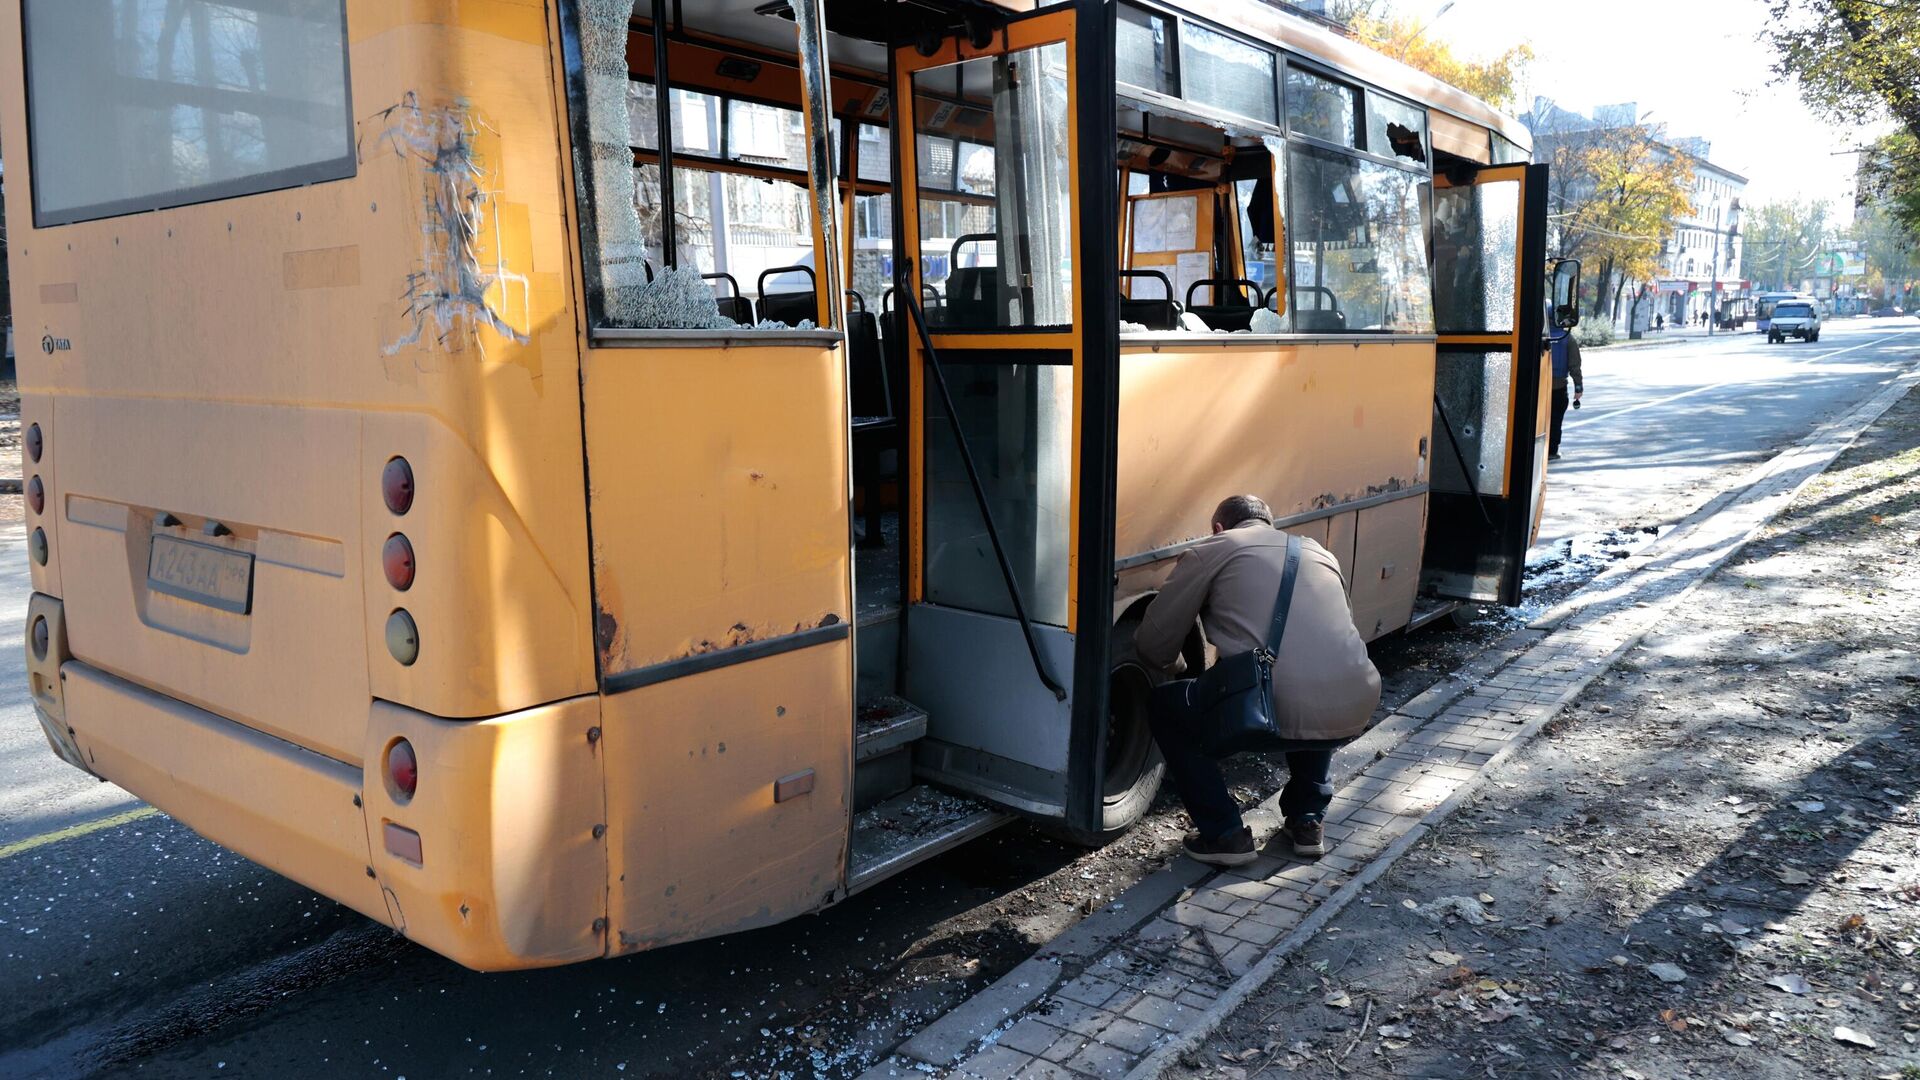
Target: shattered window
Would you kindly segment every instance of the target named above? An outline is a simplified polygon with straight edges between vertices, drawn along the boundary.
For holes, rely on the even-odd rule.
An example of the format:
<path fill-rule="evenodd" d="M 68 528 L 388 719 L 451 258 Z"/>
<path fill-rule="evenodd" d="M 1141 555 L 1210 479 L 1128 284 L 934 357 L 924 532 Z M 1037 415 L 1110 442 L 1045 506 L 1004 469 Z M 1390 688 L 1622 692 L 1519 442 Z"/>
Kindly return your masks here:
<path fill-rule="evenodd" d="M 255 0 L 221 3 L 204 0 L 28 0 L 24 5 L 35 220 L 41 227 L 203 202 L 353 176 L 353 127 L 348 91 L 344 4 L 338 0 Z"/>
<path fill-rule="evenodd" d="M 813 288 L 814 242 L 810 199 L 806 187 L 788 180 L 701 168 L 698 159 L 729 159 L 787 173 L 806 169 L 806 142 L 801 112 L 674 88 L 667 99 L 671 147 L 687 159 L 675 162 L 672 214 L 666 214 L 657 151 L 659 97 L 653 82 L 632 80 L 627 61 L 633 0 L 577 0 L 580 52 L 585 77 L 587 134 L 575 154 L 584 214 L 593 224 L 587 255 L 599 326 L 654 329 L 781 329 L 813 327 L 811 303 L 791 301 Z M 787 321 L 768 321 L 759 310 L 763 276 L 766 295 L 787 299 L 773 314 Z M 672 229 L 677 266 L 665 266 L 662 230 Z"/>

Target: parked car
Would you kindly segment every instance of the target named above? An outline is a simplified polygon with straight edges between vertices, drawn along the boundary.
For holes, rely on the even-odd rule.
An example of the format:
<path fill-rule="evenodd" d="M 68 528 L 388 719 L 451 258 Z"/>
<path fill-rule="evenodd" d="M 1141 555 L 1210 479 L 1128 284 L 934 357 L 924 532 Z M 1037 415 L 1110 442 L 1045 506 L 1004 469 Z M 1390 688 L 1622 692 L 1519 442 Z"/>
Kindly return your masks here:
<path fill-rule="evenodd" d="M 1808 342 L 1818 341 L 1822 321 L 1816 303 L 1802 300 L 1781 301 L 1774 307 L 1768 333 L 1769 343 L 1782 343 L 1789 337 L 1796 337 Z"/>
<path fill-rule="evenodd" d="M 1872 317 L 1879 318 L 1899 317 L 1907 313 L 1900 307 L 1896 305 L 1894 306 L 1888 306 L 1879 308 L 1871 312 Z"/>

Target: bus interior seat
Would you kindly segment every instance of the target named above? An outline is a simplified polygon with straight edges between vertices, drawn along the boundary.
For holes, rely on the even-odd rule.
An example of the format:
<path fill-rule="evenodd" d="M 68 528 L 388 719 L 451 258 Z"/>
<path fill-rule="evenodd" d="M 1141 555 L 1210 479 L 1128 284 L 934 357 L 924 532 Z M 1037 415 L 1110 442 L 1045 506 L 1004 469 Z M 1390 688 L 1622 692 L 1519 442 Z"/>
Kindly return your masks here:
<path fill-rule="evenodd" d="M 865 548 L 884 545 L 879 487 L 883 478 L 882 455 L 885 450 L 899 448 L 899 426 L 888 355 L 883 349 L 877 314 L 866 309 L 864 298 L 850 289 L 847 334 L 855 484 L 863 491 L 863 532 L 859 544 Z"/>
<path fill-rule="evenodd" d="M 752 326 L 755 320 L 751 301 L 742 294 L 737 281 L 730 273 L 702 273 L 702 279 L 713 281 L 724 281 L 731 287 L 731 296 L 716 296 L 716 304 L 721 315 L 742 326 Z"/>
<path fill-rule="evenodd" d="M 1258 283 L 1250 279 L 1240 278 L 1208 278 L 1193 282 L 1188 289 L 1185 310 L 1196 314 L 1213 329 L 1232 332 L 1250 329 L 1253 313 L 1262 295 Z M 1194 304 L 1193 296 L 1202 287 L 1213 288 L 1215 303 L 1203 305 Z"/>
<path fill-rule="evenodd" d="M 944 324 L 955 327 L 972 328 L 1000 326 L 1004 318 L 999 306 L 999 277 L 997 265 L 961 266 L 960 249 L 967 244 L 998 240 L 993 233 L 973 233 L 960 236 L 952 244 L 949 257 L 950 275 L 947 280 Z"/>
<path fill-rule="evenodd" d="M 1339 307 L 1338 299 L 1331 290 L 1321 286 L 1297 286 L 1292 289 L 1294 303 L 1295 329 L 1300 332 L 1344 332 L 1348 329 L 1346 317 Z M 1315 305 L 1310 308 L 1302 305 L 1301 298 L 1302 293 L 1312 295 Z"/>
<path fill-rule="evenodd" d="M 1159 298 L 1137 298 L 1123 294 L 1120 299 L 1120 316 L 1123 321 L 1144 325 L 1151 330 L 1174 330 L 1178 324 L 1179 307 L 1172 297 L 1172 284 L 1163 272 L 1155 270 L 1124 270 L 1119 273 L 1122 278 L 1154 280 L 1160 284 L 1162 292 Z"/>
<path fill-rule="evenodd" d="M 762 270 L 757 282 L 757 290 L 760 295 L 758 310 L 761 319 L 778 322 L 797 327 L 804 321 L 813 321 L 818 319 L 817 279 L 812 267 L 801 265 L 783 266 Z M 807 290 L 783 292 L 770 294 L 765 290 L 770 277 L 788 273 L 804 273 L 812 284 Z"/>

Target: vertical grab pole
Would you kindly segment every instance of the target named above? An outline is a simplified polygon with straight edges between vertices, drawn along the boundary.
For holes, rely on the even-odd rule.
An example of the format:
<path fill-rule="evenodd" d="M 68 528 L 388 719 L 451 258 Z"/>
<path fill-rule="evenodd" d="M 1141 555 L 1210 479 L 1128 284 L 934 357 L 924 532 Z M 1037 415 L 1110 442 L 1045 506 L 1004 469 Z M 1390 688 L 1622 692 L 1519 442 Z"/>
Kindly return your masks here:
<path fill-rule="evenodd" d="M 661 218 L 661 255 L 664 268 L 677 267 L 677 256 L 674 226 L 676 199 L 671 141 L 671 107 L 669 83 L 669 53 L 666 32 L 667 0 L 652 0 L 651 11 L 655 71 L 654 76 L 656 99 L 656 139 L 662 207 Z"/>
<path fill-rule="evenodd" d="M 814 221 L 819 287 L 818 307 L 821 327 L 843 327 L 845 298 L 842 286 L 836 179 L 834 175 L 831 132 L 832 106 L 823 0 L 790 0 L 789 6 L 795 18 L 800 65 L 803 108 L 809 144 L 807 166 Z"/>

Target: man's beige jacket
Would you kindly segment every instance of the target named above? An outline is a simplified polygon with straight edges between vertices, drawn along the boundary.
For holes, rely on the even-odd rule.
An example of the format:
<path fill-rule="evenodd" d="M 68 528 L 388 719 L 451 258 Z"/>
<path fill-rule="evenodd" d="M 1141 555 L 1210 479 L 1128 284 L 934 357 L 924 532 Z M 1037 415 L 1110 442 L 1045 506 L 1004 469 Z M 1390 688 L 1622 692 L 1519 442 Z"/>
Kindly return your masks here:
<path fill-rule="evenodd" d="M 1381 680 L 1353 623 L 1342 572 L 1335 558 L 1317 542 L 1302 538 L 1300 563 L 1287 623 L 1275 662 L 1273 691 L 1276 717 L 1283 738 L 1307 740 L 1348 739 L 1364 732 L 1381 696 Z M 1205 539 L 1183 554 L 1163 589 L 1148 607 L 1135 638 L 1137 653 L 1144 662 L 1171 671 L 1178 662 L 1180 650 L 1197 616 L 1209 641 L 1222 656 L 1251 651 L 1265 644 L 1283 572 L 1288 534 L 1255 519 Z"/>

